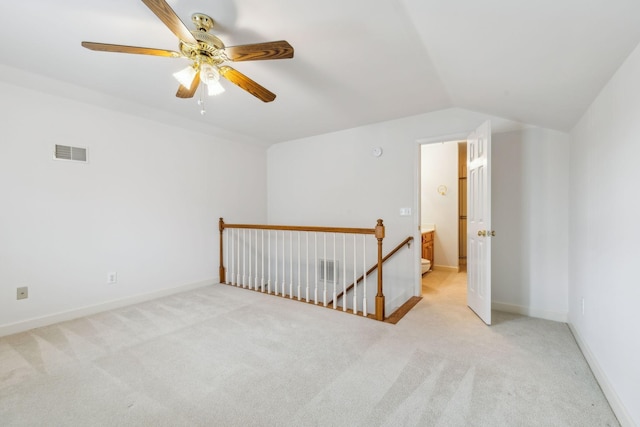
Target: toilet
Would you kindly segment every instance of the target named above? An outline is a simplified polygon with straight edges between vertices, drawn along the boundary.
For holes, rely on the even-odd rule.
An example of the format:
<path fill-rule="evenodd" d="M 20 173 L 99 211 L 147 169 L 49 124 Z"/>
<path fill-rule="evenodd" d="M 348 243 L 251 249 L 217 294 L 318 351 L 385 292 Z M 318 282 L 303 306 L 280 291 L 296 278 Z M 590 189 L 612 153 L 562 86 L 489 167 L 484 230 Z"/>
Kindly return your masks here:
<path fill-rule="evenodd" d="M 431 267 L 431 263 L 430 260 L 422 258 L 421 261 L 421 271 L 423 275 L 428 271 L 429 271 Z"/>

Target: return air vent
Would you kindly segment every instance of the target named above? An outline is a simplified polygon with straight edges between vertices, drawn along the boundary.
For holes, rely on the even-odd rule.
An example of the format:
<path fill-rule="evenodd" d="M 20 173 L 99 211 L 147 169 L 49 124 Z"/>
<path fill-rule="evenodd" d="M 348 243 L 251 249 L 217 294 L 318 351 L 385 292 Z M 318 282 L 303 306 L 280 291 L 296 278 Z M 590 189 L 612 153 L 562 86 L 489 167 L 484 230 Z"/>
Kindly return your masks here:
<path fill-rule="evenodd" d="M 329 283 L 337 283 L 336 277 L 339 277 L 339 265 L 337 260 L 329 260 L 319 259 L 318 269 L 319 281 L 325 281 L 325 264 L 326 266 L 326 281 Z M 335 269 L 335 277 L 334 274 L 334 267 Z"/>
<path fill-rule="evenodd" d="M 87 148 L 79 147 L 75 147 L 55 144 L 55 149 L 54 158 L 58 160 L 66 160 L 83 162 L 87 163 Z"/>

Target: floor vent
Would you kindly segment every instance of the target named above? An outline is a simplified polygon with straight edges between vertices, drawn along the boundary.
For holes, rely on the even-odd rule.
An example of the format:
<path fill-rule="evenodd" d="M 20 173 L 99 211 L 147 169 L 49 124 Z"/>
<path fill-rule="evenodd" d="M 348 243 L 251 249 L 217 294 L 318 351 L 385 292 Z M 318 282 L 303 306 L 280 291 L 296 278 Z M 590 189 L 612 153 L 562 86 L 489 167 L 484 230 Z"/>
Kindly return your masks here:
<path fill-rule="evenodd" d="M 339 277 L 339 266 L 338 261 L 334 260 L 330 260 L 318 259 L 318 269 L 319 281 L 325 281 L 325 263 L 326 265 L 326 281 L 330 283 L 337 283 L 334 277 Z M 335 266 L 335 271 L 333 270 Z"/>
<path fill-rule="evenodd" d="M 87 162 L 87 148 L 79 147 L 75 147 L 55 144 L 55 149 L 54 158 L 58 160 L 67 160 L 83 162 Z"/>

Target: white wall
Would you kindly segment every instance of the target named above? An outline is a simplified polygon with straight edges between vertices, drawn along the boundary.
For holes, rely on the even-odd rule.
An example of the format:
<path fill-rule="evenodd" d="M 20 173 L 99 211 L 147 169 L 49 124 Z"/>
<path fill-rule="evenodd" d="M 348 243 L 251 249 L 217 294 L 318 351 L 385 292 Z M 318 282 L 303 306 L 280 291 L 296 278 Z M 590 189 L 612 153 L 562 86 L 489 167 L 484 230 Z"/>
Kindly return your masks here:
<path fill-rule="evenodd" d="M 426 144 L 421 146 L 421 186 L 420 190 L 421 212 L 421 224 L 435 224 L 436 230 L 434 237 L 434 265 L 457 268 L 459 263 L 458 238 L 459 226 L 458 203 L 459 184 L 458 167 L 458 146 L 456 142 Z M 447 191 L 445 195 L 439 193 L 437 188 L 441 185 L 447 186 Z"/>
<path fill-rule="evenodd" d="M 640 288 L 637 269 L 640 237 L 640 227 L 637 220 L 640 206 L 637 172 L 640 155 L 640 78 L 640 46 L 630 56 L 602 91 L 572 132 L 570 186 L 570 272 L 569 309 L 570 323 L 602 387 L 623 425 L 640 425 L 640 366 L 637 361 L 640 353 L 640 311 L 638 307 Z M 581 307 L 584 298 L 584 315 Z"/>
<path fill-rule="evenodd" d="M 169 125 L 131 116 L 8 84 L 0 83 L 0 113 L 2 117 L 0 169 L 0 193 L 3 199 L 0 214 L 0 333 L 9 333 L 80 313 L 87 307 L 108 305 L 109 301 L 126 300 L 141 295 L 152 295 L 183 286 L 195 286 L 218 281 L 218 218 L 223 217 L 232 222 L 266 222 L 266 148 L 226 141 L 204 133 L 190 132 Z M 52 160 L 54 143 L 89 147 L 89 164 L 81 164 Z M 29 286 L 29 299 L 17 301 L 15 289 L 20 286 Z M 107 274 L 110 270 L 118 273 L 118 284 L 106 285 Z"/>
<path fill-rule="evenodd" d="M 555 131 L 535 128 L 512 132 L 492 134 L 492 221 L 496 236 L 492 241 L 492 296 L 494 309 L 513 312 L 560 321 L 566 321 L 568 308 L 568 250 L 569 198 L 568 187 L 569 165 L 569 135 Z"/>
<path fill-rule="evenodd" d="M 418 236 L 419 219 L 398 215 L 401 207 L 417 207 L 418 159 L 420 155 L 418 140 L 469 132 L 486 120 L 491 118 L 494 134 L 522 129 L 521 125 L 502 119 L 459 109 L 451 109 L 273 145 L 268 151 L 268 217 L 270 223 L 311 225 L 374 226 L 376 218 L 383 218 L 386 224 L 385 253 L 409 235 Z M 517 280 L 494 281 L 494 288 L 503 309 L 521 311 L 535 303 L 534 315 L 566 318 L 567 272 L 566 258 L 553 258 L 563 250 L 557 248 L 558 239 L 549 239 L 544 231 L 541 238 L 528 242 L 542 255 L 518 258 L 521 268 L 527 271 L 539 270 L 529 276 L 526 285 Z M 540 138 L 543 150 L 523 149 L 526 164 L 539 166 L 528 171 L 514 167 L 508 170 L 508 181 L 518 180 L 531 183 L 522 196 L 527 202 L 526 208 L 537 206 L 524 218 L 537 226 L 551 224 L 552 230 L 566 228 L 566 204 L 557 208 L 552 205 L 563 194 L 563 183 L 546 184 L 546 176 L 562 177 L 567 164 L 566 140 L 556 133 L 540 129 L 509 140 L 515 144 L 532 143 Z M 418 292 L 419 245 L 413 245 L 410 250 L 402 250 L 385 269 L 385 291 L 388 312 Z M 505 233 L 503 239 L 506 251 L 518 252 L 519 242 Z M 500 276 L 501 269 L 511 269 L 505 262 L 494 266 L 494 275 Z M 377 146 L 384 148 L 384 154 L 378 158 L 371 156 L 371 150 Z M 554 140 L 565 146 L 552 151 Z M 509 210 L 513 207 L 503 202 L 499 208 Z M 494 227 L 501 235 L 500 224 L 494 222 Z M 542 180 L 545 184 L 536 184 L 535 180 Z"/>

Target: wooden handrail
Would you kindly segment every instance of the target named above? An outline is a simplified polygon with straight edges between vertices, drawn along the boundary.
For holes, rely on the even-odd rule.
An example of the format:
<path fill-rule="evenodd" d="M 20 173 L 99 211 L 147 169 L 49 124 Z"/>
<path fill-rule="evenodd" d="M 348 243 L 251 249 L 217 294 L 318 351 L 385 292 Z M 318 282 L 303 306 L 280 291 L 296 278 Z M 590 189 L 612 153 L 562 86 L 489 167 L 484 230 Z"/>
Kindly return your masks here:
<path fill-rule="evenodd" d="M 382 243 L 385 236 L 385 228 L 382 219 L 378 219 L 375 228 L 324 227 L 310 226 L 292 226 L 270 225 L 246 224 L 226 224 L 222 218 L 219 218 L 220 248 L 220 254 L 219 275 L 221 283 L 226 283 L 226 269 L 224 265 L 223 250 L 223 233 L 225 228 L 266 230 L 315 232 L 357 234 L 373 235 L 377 238 L 378 254 L 377 266 L 372 269 L 377 269 L 378 273 L 377 293 L 375 300 L 375 320 L 384 321 L 385 315 L 385 298 L 383 293 L 382 270 L 383 259 L 382 254 Z"/>
<path fill-rule="evenodd" d="M 336 296 L 336 300 L 344 296 L 345 292 L 348 292 L 356 286 L 360 282 L 364 279 L 365 275 L 367 276 L 377 269 L 377 264 L 373 265 L 366 273 L 362 275 L 353 283 L 348 286 L 345 291 L 341 292 Z M 383 264 L 385 262 L 394 255 L 404 246 L 409 244 L 414 239 L 411 235 L 410 237 L 408 237 L 402 242 L 398 245 L 388 254 L 382 259 Z M 328 304 L 332 304 L 333 300 L 328 302 Z"/>
<path fill-rule="evenodd" d="M 245 229 L 270 230 L 287 231 L 296 231 L 319 232 L 335 233 L 356 234 L 369 234 L 373 235 L 377 232 L 375 228 L 356 228 L 334 227 L 304 226 L 293 226 L 271 225 L 236 224 L 225 224 L 221 218 L 220 229 L 223 230 L 226 228 Z"/>

